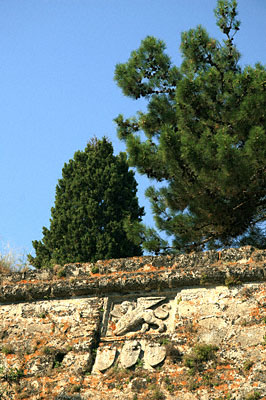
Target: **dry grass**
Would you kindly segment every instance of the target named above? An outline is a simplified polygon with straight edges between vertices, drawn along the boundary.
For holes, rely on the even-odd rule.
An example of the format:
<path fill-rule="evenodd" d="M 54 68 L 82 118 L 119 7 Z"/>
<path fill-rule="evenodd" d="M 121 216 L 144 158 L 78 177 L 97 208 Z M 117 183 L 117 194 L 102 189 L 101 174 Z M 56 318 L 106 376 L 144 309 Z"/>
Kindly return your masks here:
<path fill-rule="evenodd" d="M 11 247 L 8 243 L 7 245 L 3 245 L 1 246 L 0 257 L 0 273 L 2 274 L 6 274 L 12 272 L 17 272 L 26 270 L 29 266 L 29 262 L 27 261 L 27 257 L 25 253 L 26 252 L 20 252 L 16 250 L 11 248 Z"/>

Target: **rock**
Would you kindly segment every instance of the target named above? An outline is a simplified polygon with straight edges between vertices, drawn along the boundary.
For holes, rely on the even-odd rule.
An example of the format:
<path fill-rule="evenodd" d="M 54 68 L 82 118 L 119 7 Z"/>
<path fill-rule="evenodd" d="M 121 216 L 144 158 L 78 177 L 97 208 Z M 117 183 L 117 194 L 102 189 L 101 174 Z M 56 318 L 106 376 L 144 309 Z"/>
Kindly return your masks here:
<path fill-rule="evenodd" d="M 103 348 L 100 348 L 98 349 L 96 358 L 94 368 L 99 371 L 103 371 L 111 367 L 115 359 L 116 355 L 116 348 L 112 348 L 107 347 Z"/>
<path fill-rule="evenodd" d="M 170 306 L 170 305 L 165 304 L 157 308 L 154 312 L 155 317 L 159 318 L 160 319 L 165 319 L 169 317 L 169 311 L 171 307 Z"/>
<path fill-rule="evenodd" d="M 146 389 L 147 385 L 147 380 L 145 378 L 141 378 L 137 377 L 138 378 L 135 378 L 131 381 L 129 386 L 132 391 L 135 392 L 139 392 L 144 389 Z"/>
<path fill-rule="evenodd" d="M 165 358 L 166 356 L 166 351 L 165 347 L 163 347 L 158 343 L 150 343 L 146 348 L 145 346 L 144 358 L 145 362 L 146 362 L 152 367 L 154 367 L 161 363 Z"/>
<path fill-rule="evenodd" d="M 92 264 L 74 264 L 65 266 L 66 276 L 61 278 L 51 270 L 0 275 L 0 385 L 5 399 L 101 400 L 128 400 L 160 397 L 169 400 L 212 400 L 225 397 L 230 393 L 232 400 L 243 400 L 250 393 L 266 394 L 266 348 L 265 344 L 266 324 L 266 250 L 256 250 L 240 249 L 218 252 L 205 252 L 176 256 L 144 257 L 119 260 L 104 260 L 95 264 L 99 269 L 99 274 L 91 275 Z M 195 362 L 200 361 L 194 375 L 190 376 L 191 369 L 181 359 L 191 354 L 195 356 Z M 208 359 L 208 345 L 218 346 L 215 360 Z M 225 277 L 231 277 L 231 287 L 225 286 Z M 207 360 L 200 362 L 205 353 Z M 202 346 L 201 351 L 196 350 L 198 345 Z M 242 285 L 233 285 L 241 280 Z M 91 372 L 92 361 L 95 365 Z"/>
<path fill-rule="evenodd" d="M 129 332 L 141 330 L 139 331 L 143 332 L 147 331 L 150 327 L 152 325 L 157 327 L 158 332 L 162 332 L 166 329 L 166 325 L 160 320 L 167 318 L 169 315 L 165 304 L 158 312 L 158 317 L 155 316 L 155 311 L 150 308 L 165 300 L 165 297 L 139 297 L 136 302 L 132 302 L 124 301 L 119 305 L 115 305 L 114 309 L 110 312 L 111 318 L 115 316 L 116 326 L 114 333 L 116 336 L 120 336 L 124 335 Z"/>
<path fill-rule="evenodd" d="M 91 362 L 91 354 L 76 354 L 72 352 L 69 352 L 64 358 L 62 362 L 62 367 L 65 368 L 73 373 L 77 374 L 81 374 L 86 372 L 90 366 Z"/>
<path fill-rule="evenodd" d="M 132 341 L 125 344 L 122 349 L 120 357 L 120 362 L 123 368 L 129 368 L 136 364 L 137 361 L 141 350 L 140 344 L 136 341 Z"/>
<path fill-rule="evenodd" d="M 237 341 L 241 347 L 245 347 L 256 346 L 260 344 L 264 341 L 265 331 L 265 327 L 263 326 L 256 327 L 252 326 L 253 327 L 242 327 L 241 331 L 237 338 Z"/>

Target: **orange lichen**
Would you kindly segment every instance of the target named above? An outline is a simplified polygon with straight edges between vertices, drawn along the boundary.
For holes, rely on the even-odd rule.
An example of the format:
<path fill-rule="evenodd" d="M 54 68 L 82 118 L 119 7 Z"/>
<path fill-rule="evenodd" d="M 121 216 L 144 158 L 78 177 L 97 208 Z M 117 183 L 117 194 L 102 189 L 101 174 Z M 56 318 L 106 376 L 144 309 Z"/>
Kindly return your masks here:
<path fill-rule="evenodd" d="M 15 358 L 15 354 L 7 354 L 6 357 L 7 361 L 12 361 L 13 358 Z"/>
<path fill-rule="evenodd" d="M 223 383 L 219 385 L 213 387 L 216 391 L 220 392 L 228 389 L 228 385 L 227 383 Z"/>
<path fill-rule="evenodd" d="M 232 369 L 232 366 L 229 364 L 225 365 L 219 365 L 215 368 L 218 370 L 219 370 L 228 369 L 226 370 Z"/>
<path fill-rule="evenodd" d="M 114 331 L 116 328 L 116 324 L 112 321 L 110 321 L 109 326 L 112 331 Z"/>
<path fill-rule="evenodd" d="M 71 325 L 69 323 L 65 322 L 63 325 L 62 330 L 64 333 L 69 329 Z"/>
<path fill-rule="evenodd" d="M 259 316 L 260 314 L 261 310 L 258 306 L 256 307 L 255 307 L 251 310 L 250 315 L 250 316 L 255 317 Z"/>

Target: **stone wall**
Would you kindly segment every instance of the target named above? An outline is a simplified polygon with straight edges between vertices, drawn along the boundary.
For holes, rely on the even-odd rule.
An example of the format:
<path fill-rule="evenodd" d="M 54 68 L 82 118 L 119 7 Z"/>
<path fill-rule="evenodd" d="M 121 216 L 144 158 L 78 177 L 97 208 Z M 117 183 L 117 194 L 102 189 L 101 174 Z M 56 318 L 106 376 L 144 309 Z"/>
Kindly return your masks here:
<path fill-rule="evenodd" d="M 53 270 L 31 271 L 10 274 L 4 270 L 0 275 L 0 399 L 103 400 L 119 399 L 140 400 L 198 400 L 230 399 L 243 400 L 266 399 L 266 252 L 245 248 L 177 256 L 143 257 L 58 266 Z"/>

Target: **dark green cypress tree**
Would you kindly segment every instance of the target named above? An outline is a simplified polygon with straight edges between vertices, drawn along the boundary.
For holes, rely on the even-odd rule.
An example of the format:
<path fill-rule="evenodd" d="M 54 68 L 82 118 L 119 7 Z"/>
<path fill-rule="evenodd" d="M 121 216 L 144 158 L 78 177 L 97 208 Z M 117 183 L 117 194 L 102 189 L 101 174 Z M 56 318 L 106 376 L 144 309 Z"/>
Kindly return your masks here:
<path fill-rule="evenodd" d="M 125 223 L 140 221 L 144 213 L 143 208 L 139 207 L 136 195 L 136 183 L 133 172 L 128 170 L 128 166 L 124 152 L 114 157 L 112 144 L 104 137 L 102 140 L 93 139 L 88 144 L 84 151 L 77 151 L 74 156 L 64 167 L 56 189 L 55 205 L 51 210 L 50 228 L 43 227 L 43 240 L 32 242 L 36 253 L 35 257 L 29 256 L 29 260 L 34 267 L 40 268 L 57 263 L 61 264 L 69 262 L 92 262 L 97 260 L 142 255 L 141 246 L 133 243 L 127 235 L 124 228 Z"/>
<path fill-rule="evenodd" d="M 150 198 L 157 228 L 173 238 L 171 251 L 210 248 L 230 245 L 241 235 L 247 239 L 251 228 L 253 244 L 255 237 L 260 237 L 260 245 L 266 241 L 262 239 L 263 233 L 258 224 L 266 219 L 266 121 L 265 117 L 266 103 L 266 68 L 260 64 L 243 68 L 239 64 L 240 55 L 234 44 L 234 37 L 240 26 L 237 16 L 237 2 L 233 0 L 218 0 L 215 12 L 218 26 L 225 36 L 223 43 L 209 36 L 205 29 L 201 26 L 183 33 L 181 40 L 181 49 L 183 61 L 180 67 L 173 66 L 170 59 L 165 53 L 165 46 L 163 42 L 152 37 L 143 40 L 138 50 L 132 52 L 128 62 L 116 65 L 115 80 L 125 95 L 137 99 L 143 97 L 148 101 L 147 112 L 139 112 L 136 117 L 126 119 L 120 114 L 116 119 L 119 137 L 126 142 L 130 165 L 137 167 L 138 171 L 161 183 L 160 188 L 150 187 L 146 194 Z M 168 245 L 155 230 L 148 230 L 135 223 L 134 232 L 138 235 L 146 235 L 145 248 L 156 251 L 166 250 Z"/>

